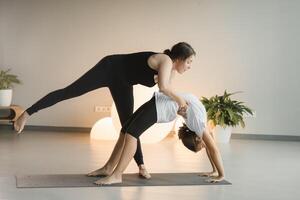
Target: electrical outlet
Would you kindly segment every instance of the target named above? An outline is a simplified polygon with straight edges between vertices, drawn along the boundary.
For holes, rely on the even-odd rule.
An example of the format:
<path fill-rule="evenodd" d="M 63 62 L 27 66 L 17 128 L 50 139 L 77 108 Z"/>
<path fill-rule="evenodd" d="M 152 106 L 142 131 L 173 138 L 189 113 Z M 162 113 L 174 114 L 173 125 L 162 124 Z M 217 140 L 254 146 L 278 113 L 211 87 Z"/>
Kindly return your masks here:
<path fill-rule="evenodd" d="M 244 113 L 243 116 L 243 117 L 248 118 L 256 118 L 256 111 L 253 111 L 253 115 L 252 115 L 248 113 Z"/>
<path fill-rule="evenodd" d="M 93 111 L 98 112 L 111 112 L 111 106 L 95 106 L 95 110 Z"/>

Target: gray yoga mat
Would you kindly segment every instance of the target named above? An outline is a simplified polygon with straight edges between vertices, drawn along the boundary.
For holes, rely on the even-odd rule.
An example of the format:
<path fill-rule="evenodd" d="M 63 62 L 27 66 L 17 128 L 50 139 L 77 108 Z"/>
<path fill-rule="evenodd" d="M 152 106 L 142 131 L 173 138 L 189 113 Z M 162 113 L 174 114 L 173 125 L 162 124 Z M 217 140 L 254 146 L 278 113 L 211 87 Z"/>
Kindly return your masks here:
<path fill-rule="evenodd" d="M 225 180 L 218 183 L 209 183 L 205 181 L 209 178 L 205 177 L 201 177 L 196 174 L 198 173 L 151 173 L 151 179 L 145 179 L 141 178 L 138 174 L 123 174 L 123 183 L 119 184 L 100 186 L 93 183 L 102 177 L 88 177 L 82 174 L 68 174 L 46 175 L 34 175 L 16 176 L 16 180 L 17 188 L 47 188 L 70 187 L 116 187 L 139 186 L 172 186 L 195 185 L 231 185 L 231 183 Z"/>

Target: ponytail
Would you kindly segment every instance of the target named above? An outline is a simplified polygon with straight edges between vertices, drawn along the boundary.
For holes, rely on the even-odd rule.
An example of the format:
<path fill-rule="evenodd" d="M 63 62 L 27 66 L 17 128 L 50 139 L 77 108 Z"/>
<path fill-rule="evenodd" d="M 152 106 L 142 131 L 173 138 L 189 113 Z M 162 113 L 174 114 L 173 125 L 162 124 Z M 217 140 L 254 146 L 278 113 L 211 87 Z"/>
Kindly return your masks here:
<path fill-rule="evenodd" d="M 177 59 L 184 60 L 193 55 L 196 55 L 196 53 L 192 47 L 188 43 L 184 42 L 180 42 L 176 44 L 170 49 L 172 50 L 168 49 L 164 50 L 164 52 L 163 53 L 169 56 L 172 60 Z"/>
<path fill-rule="evenodd" d="M 166 49 L 166 51 L 165 49 L 163 53 L 171 57 L 171 53 L 170 49 Z"/>

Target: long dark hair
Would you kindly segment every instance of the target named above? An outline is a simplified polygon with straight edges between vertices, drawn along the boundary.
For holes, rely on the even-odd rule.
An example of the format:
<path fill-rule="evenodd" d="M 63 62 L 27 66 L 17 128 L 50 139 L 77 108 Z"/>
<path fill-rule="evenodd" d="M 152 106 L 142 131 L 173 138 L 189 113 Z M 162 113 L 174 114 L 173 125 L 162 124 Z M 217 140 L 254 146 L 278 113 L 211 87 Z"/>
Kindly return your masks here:
<path fill-rule="evenodd" d="M 186 125 L 187 124 L 182 124 L 184 125 L 180 127 L 178 131 L 178 136 L 179 138 L 182 142 L 185 147 L 194 152 L 196 152 L 196 137 L 197 137 L 196 133 L 190 130 Z"/>
<path fill-rule="evenodd" d="M 184 42 L 180 42 L 176 44 L 170 49 L 172 50 L 168 49 L 164 50 L 164 52 L 163 53 L 167 55 L 173 60 L 177 59 L 182 60 L 184 60 L 193 55 L 196 55 L 196 53 L 192 47 L 188 43 Z"/>

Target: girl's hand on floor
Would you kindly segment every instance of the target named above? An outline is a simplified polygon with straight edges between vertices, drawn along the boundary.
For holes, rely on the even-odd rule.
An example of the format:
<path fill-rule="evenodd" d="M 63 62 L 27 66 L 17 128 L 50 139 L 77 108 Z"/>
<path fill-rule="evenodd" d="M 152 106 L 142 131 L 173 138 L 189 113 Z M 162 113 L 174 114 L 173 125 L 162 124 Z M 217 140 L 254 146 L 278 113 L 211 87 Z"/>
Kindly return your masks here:
<path fill-rule="evenodd" d="M 215 177 L 211 177 L 211 178 L 206 180 L 207 182 L 212 183 L 216 183 L 221 181 L 225 178 L 222 176 L 219 176 Z"/>
<path fill-rule="evenodd" d="M 217 175 L 218 175 L 216 171 L 211 171 L 213 172 L 202 172 L 198 174 L 198 176 L 205 177 L 217 177 Z"/>

